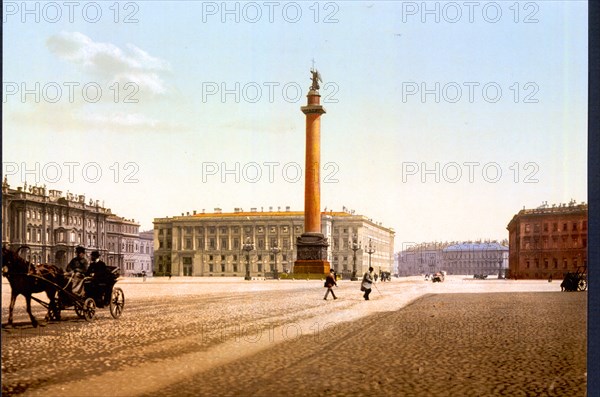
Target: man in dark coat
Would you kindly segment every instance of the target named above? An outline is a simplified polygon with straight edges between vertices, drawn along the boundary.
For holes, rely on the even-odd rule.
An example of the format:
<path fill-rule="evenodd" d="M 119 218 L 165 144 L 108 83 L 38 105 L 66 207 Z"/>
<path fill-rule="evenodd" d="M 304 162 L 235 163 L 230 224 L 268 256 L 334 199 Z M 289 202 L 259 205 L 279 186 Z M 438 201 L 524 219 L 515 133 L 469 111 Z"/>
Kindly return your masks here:
<path fill-rule="evenodd" d="M 87 270 L 86 275 L 92 277 L 92 283 L 94 298 L 102 304 L 107 305 L 110 303 L 110 297 L 112 290 L 112 281 L 109 272 L 105 263 L 99 259 L 100 255 L 99 251 L 93 251 L 91 254 L 92 262 Z"/>
<path fill-rule="evenodd" d="M 328 274 L 324 285 L 327 289 L 327 291 L 325 295 L 324 300 L 327 300 L 329 293 L 331 293 L 335 301 L 337 298 L 334 293 L 332 287 L 337 285 L 335 278 L 335 274 L 333 269 L 331 269 L 329 274 Z"/>

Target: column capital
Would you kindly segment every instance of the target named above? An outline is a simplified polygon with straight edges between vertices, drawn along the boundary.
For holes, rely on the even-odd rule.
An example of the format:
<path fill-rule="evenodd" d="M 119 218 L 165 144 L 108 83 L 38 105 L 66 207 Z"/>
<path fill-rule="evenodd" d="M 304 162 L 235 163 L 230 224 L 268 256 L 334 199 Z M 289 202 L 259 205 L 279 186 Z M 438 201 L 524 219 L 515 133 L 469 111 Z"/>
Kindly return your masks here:
<path fill-rule="evenodd" d="M 326 113 L 326 112 L 325 108 L 321 105 L 308 105 L 306 106 L 302 106 L 301 109 L 303 113 L 307 115 L 310 114 L 322 114 Z"/>

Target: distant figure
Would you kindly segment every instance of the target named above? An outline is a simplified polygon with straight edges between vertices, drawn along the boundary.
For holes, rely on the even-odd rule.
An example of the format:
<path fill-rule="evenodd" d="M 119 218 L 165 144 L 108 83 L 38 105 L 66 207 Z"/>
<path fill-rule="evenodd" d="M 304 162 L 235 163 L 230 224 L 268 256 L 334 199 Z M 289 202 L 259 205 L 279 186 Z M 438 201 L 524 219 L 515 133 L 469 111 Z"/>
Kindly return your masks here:
<path fill-rule="evenodd" d="M 371 267 L 370 266 L 368 271 L 364 273 L 361 285 L 361 290 L 365 292 L 363 296 L 365 300 L 369 300 L 369 294 L 371 293 L 372 289 L 372 285 L 374 281 L 373 278 L 373 268 Z"/>
<path fill-rule="evenodd" d="M 146 272 L 144 271 L 142 271 L 143 282 L 147 281 L 146 280 Z"/>
<path fill-rule="evenodd" d="M 552 275 L 550 275 L 548 279 L 548 283 L 549 281 L 551 283 L 553 279 L 552 280 Z"/>
<path fill-rule="evenodd" d="M 328 288 L 324 297 L 324 300 L 326 300 L 330 292 L 333 297 L 335 301 L 337 298 L 334 293 L 332 288 L 334 287 L 332 286 L 337 286 L 335 275 L 335 273 L 333 269 L 331 269 L 329 274 L 327 276 L 325 282 L 324 287 Z"/>
<path fill-rule="evenodd" d="M 171 272 L 168 272 L 168 277 L 170 281 L 172 274 L 171 276 Z"/>

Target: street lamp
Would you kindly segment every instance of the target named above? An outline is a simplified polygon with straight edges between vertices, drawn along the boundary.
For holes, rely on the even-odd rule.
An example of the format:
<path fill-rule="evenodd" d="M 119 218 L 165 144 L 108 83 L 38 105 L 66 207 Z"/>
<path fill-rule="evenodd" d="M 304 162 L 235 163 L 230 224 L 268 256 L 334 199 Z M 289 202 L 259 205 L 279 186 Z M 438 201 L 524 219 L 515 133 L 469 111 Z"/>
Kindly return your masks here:
<path fill-rule="evenodd" d="M 356 234 L 354 234 L 352 238 L 352 240 L 350 240 L 350 248 L 352 249 L 353 253 L 353 270 L 351 278 L 351 281 L 356 281 L 358 280 L 356 275 L 357 271 L 356 266 L 356 251 L 360 249 L 362 245 L 358 242 L 358 238 Z"/>
<path fill-rule="evenodd" d="M 246 251 L 246 271 L 245 280 L 251 280 L 250 273 L 250 262 L 249 264 L 250 258 L 249 253 L 254 249 L 254 245 L 251 241 L 250 237 L 247 237 L 246 241 L 243 245 L 243 250 Z"/>
<path fill-rule="evenodd" d="M 280 251 L 281 253 L 281 249 L 278 246 L 277 242 L 276 240 L 270 249 L 270 251 L 274 256 L 274 260 L 275 262 L 273 270 L 273 278 L 276 279 L 278 278 L 277 263 L 277 256 Z"/>
<path fill-rule="evenodd" d="M 371 237 L 369 240 L 369 243 L 366 251 L 369 256 L 369 268 L 371 268 L 371 256 L 375 251 L 375 247 L 372 243 Z"/>

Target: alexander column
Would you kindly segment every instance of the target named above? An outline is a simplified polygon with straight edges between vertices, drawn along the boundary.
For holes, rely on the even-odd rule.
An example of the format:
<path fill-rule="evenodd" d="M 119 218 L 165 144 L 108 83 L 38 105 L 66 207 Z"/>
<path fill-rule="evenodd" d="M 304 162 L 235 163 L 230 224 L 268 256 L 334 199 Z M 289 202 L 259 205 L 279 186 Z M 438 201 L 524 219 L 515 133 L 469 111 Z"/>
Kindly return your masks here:
<path fill-rule="evenodd" d="M 306 143 L 305 174 L 305 190 L 304 233 L 297 240 L 297 258 L 294 264 L 294 273 L 299 274 L 305 273 L 320 274 L 328 274 L 331 266 L 327 260 L 327 251 L 328 243 L 321 230 L 320 187 L 320 118 L 326 111 L 320 104 L 319 83 L 321 76 L 317 70 L 311 68 L 312 84 L 307 96 L 307 106 L 302 106 L 301 110 L 306 116 Z"/>

